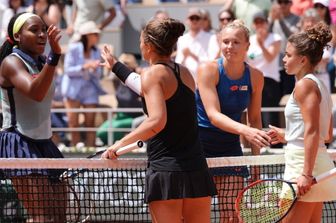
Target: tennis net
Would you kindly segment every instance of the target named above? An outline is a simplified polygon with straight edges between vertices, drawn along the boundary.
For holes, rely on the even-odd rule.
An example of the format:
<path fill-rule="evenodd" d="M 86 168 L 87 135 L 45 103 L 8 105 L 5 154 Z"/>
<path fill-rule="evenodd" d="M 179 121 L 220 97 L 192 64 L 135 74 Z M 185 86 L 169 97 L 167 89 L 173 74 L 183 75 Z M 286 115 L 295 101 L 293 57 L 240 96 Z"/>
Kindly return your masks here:
<path fill-rule="evenodd" d="M 135 222 L 151 222 L 148 205 L 144 203 L 144 180 L 147 164 L 145 159 L 121 158 L 117 160 L 109 160 L 74 158 L 64 159 L 0 159 L 0 168 L 2 172 L 0 188 L 0 222 Z M 225 177 L 219 181 L 218 191 L 220 195 L 212 198 L 212 207 L 211 222 L 228 222 L 234 212 L 234 201 L 239 190 L 253 179 L 260 178 L 282 178 L 284 170 L 284 158 L 282 153 L 274 155 L 249 156 L 239 157 L 213 158 L 208 159 L 209 168 L 220 167 L 247 168 L 249 175 L 243 178 L 235 176 Z M 336 202 L 325 202 L 322 222 L 329 223 L 336 222 Z M 336 161 L 336 153 L 330 152 L 331 157 Z M 52 177 L 42 177 L 46 173 L 54 175 Z"/>

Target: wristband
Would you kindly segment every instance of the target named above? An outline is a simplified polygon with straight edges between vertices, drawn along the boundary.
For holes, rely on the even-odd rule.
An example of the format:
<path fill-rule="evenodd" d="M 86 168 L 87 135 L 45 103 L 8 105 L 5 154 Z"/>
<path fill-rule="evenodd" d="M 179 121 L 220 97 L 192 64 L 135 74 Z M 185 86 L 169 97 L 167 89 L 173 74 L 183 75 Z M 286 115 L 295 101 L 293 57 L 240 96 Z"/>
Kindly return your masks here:
<path fill-rule="evenodd" d="M 129 75 L 125 81 L 125 85 L 128 87 L 134 92 L 139 95 L 141 94 L 141 80 L 140 75 L 134 72 L 133 72 L 130 74 Z"/>
<path fill-rule="evenodd" d="M 118 78 L 119 78 L 124 84 L 127 78 L 132 72 L 127 66 L 120 62 L 118 62 L 113 66 L 112 70 L 113 74 L 114 72 Z"/>
<path fill-rule="evenodd" d="M 61 56 L 61 54 L 57 54 L 51 51 L 48 56 L 46 60 L 46 63 L 49 65 L 53 66 L 57 66 L 59 60 Z"/>

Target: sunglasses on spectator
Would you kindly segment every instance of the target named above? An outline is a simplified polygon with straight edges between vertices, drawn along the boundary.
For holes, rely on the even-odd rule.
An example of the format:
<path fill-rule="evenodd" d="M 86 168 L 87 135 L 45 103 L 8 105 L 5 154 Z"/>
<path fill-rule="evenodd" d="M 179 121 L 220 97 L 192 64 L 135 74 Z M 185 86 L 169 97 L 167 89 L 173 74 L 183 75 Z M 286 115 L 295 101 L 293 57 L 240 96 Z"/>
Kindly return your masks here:
<path fill-rule="evenodd" d="M 321 9 L 326 8 L 323 4 L 317 3 L 315 3 L 314 6 L 314 8 L 320 8 Z"/>
<path fill-rule="evenodd" d="M 188 18 L 192 21 L 199 21 L 201 18 L 202 17 L 196 16 L 191 16 Z"/>
<path fill-rule="evenodd" d="M 277 3 L 280 4 L 288 4 L 292 3 L 292 1 L 286 0 L 278 0 Z"/>
<path fill-rule="evenodd" d="M 230 17 L 223 17 L 218 19 L 222 22 L 227 21 L 228 22 L 232 21 L 232 18 Z"/>

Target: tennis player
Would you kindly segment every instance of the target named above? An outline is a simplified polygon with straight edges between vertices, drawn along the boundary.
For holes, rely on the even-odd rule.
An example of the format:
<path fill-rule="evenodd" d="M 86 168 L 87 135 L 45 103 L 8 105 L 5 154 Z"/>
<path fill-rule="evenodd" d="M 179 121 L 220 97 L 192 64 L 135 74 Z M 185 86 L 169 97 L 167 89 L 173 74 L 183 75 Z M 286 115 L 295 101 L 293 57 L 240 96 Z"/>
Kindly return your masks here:
<path fill-rule="evenodd" d="M 51 139 L 52 134 L 51 129 L 50 112 L 54 89 L 53 81 L 56 67 L 61 54 L 61 48 L 59 44 L 61 30 L 50 24 L 49 29 L 39 16 L 31 13 L 22 13 L 14 16 L 9 22 L 7 40 L 2 44 L 0 55 L 0 81 L 2 100 L 3 125 L 0 134 L 0 153 L 2 158 L 63 158 L 63 156 Z M 11 179 L 19 198 L 28 212 L 29 218 L 26 222 L 65 222 L 65 211 L 63 187 L 58 181 L 51 180 L 52 175 L 59 176 L 60 172 L 56 170 L 49 170 L 29 169 L 31 170 L 14 171 L 6 170 L 2 172 Z M 48 39 L 52 51 L 46 59 L 43 54 Z"/>
<path fill-rule="evenodd" d="M 211 196 L 216 195 L 216 189 L 212 178 L 209 172 L 204 154 L 198 136 L 196 106 L 194 93 L 195 85 L 193 78 L 188 69 L 181 65 L 173 62 L 170 57 L 177 40 L 185 31 L 184 25 L 179 21 L 172 19 L 150 20 L 142 31 L 140 39 L 140 47 L 143 57 L 151 66 L 141 74 L 141 84 L 144 109 L 147 117 L 140 126 L 109 148 L 101 157 L 106 158 L 116 158 L 116 151 L 121 147 L 139 140 L 147 141 L 148 167 L 146 178 L 145 201 L 149 203 L 150 212 L 153 222 L 162 223 L 181 222 L 182 218 L 186 222 L 210 222 L 210 212 Z M 114 60 L 109 49 L 105 46 L 102 55 L 105 61 L 103 65 L 120 75 L 128 76 L 130 72 L 123 64 Z"/>
<path fill-rule="evenodd" d="M 261 147 L 268 146 L 270 138 L 264 131 L 260 130 L 262 126 L 261 117 L 261 100 L 264 81 L 263 74 L 258 70 L 249 66 L 244 62 L 249 45 L 249 31 L 240 20 L 235 20 L 225 26 L 222 30 L 220 35 L 221 49 L 223 57 L 216 60 L 203 63 L 198 69 L 196 98 L 197 104 L 198 122 L 201 143 L 205 152 L 206 157 L 218 157 L 243 156 L 240 138 L 241 135 L 250 142 L 253 155 L 259 155 Z M 234 201 L 238 192 L 237 188 L 243 188 L 243 177 L 248 177 L 249 173 L 246 167 L 223 167 L 212 169 L 219 196 L 219 201 L 221 214 L 221 218 L 228 222 L 238 222 L 238 218 L 234 210 Z M 248 125 L 241 123 L 243 112 L 247 108 L 247 115 Z M 231 188 L 223 188 L 224 181 L 235 182 L 230 184 Z M 251 174 L 254 178 L 255 173 Z"/>
<path fill-rule="evenodd" d="M 285 57 L 283 59 L 285 69 L 288 74 L 295 75 L 297 81 L 288 101 L 285 108 L 286 128 L 285 132 L 273 125 L 268 133 L 271 138 L 273 144 L 280 142 L 287 143 L 285 150 L 285 161 L 286 165 L 284 179 L 290 181 L 296 181 L 299 199 L 295 204 L 293 208 L 285 218 L 283 222 L 300 222 L 304 223 L 315 222 L 321 222 L 322 215 L 323 201 L 336 200 L 336 179 L 328 180 L 312 186 L 313 181 L 313 177 L 334 168 L 334 164 L 328 154 L 325 145 L 332 137 L 332 100 L 327 88 L 314 74 L 316 65 L 320 62 L 324 49 L 331 40 L 332 35 L 329 29 L 324 23 L 320 22 L 304 31 L 291 35 L 288 40 Z"/>

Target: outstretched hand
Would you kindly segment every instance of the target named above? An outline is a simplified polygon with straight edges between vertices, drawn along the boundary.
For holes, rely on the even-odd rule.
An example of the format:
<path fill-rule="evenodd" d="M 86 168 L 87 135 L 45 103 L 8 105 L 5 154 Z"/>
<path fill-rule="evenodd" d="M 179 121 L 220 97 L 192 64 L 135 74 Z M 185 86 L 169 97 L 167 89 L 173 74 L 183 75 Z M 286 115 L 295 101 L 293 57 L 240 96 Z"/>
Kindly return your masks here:
<path fill-rule="evenodd" d="M 57 54 L 61 54 L 62 50 L 61 49 L 61 45 L 60 47 L 59 41 L 61 37 L 61 30 L 59 29 L 54 25 L 50 25 L 48 28 L 47 32 L 49 43 L 53 52 L 53 53 Z"/>
<path fill-rule="evenodd" d="M 112 55 L 113 50 L 111 45 L 104 45 L 103 50 L 101 52 L 101 57 L 102 57 L 104 61 L 100 63 L 100 65 L 105 67 L 109 69 L 112 69 L 115 64 L 117 63 L 117 59 Z"/>
<path fill-rule="evenodd" d="M 283 129 L 270 125 L 269 126 L 270 130 L 267 133 L 270 138 L 271 138 L 270 143 L 273 145 L 280 143 L 286 143 L 285 137 L 285 133 Z"/>
<path fill-rule="evenodd" d="M 269 143 L 271 139 L 266 132 L 263 131 L 256 128 L 249 127 L 248 131 L 245 132 L 244 137 L 251 143 L 258 148 L 265 147 L 269 146 L 271 144 Z"/>

